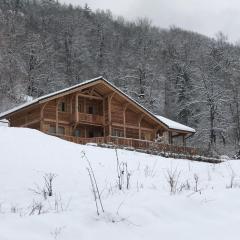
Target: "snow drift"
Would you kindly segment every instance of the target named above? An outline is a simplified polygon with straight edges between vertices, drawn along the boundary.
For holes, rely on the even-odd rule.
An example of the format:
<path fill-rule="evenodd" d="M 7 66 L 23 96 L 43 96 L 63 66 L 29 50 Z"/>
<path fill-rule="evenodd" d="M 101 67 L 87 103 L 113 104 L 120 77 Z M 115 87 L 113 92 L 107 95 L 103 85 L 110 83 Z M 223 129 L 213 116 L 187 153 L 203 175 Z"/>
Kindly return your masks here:
<path fill-rule="evenodd" d="M 130 185 L 128 190 L 124 181 L 123 189 L 119 190 L 117 184 L 118 179 L 116 169 L 117 163 L 115 150 L 74 144 L 46 135 L 35 130 L 15 128 L 0 127 L 0 240 L 50 240 L 57 239 L 61 240 L 114 239 L 136 240 L 143 239 L 162 239 L 166 240 L 185 239 L 212 239 L 239 239 L 238 230 L 240 219 L 240 163 L 236 161 L 230 161 L 216 165 L 185 160 L 168 159 L 125 150 L 117 150 L 119 162 L 126 163 L 130 176 Z M 97 180 L 105 212 L 97 216 L 90 182 L 86 167 L 88 166 L 86 161 L 82 156 L 84 152 L 91 163 Z M 44 177 L 46 173 L 54 173 L 56 177 L 53 182 L 53 196 L 45 199 L 40 190 L 44 185 Z M 41 203 L 42 209 L 40 213 L 36 212 L 32 213 L 33 206 Z M 170 176 L 174 176 L 175 191 L 170 191 Z"/>

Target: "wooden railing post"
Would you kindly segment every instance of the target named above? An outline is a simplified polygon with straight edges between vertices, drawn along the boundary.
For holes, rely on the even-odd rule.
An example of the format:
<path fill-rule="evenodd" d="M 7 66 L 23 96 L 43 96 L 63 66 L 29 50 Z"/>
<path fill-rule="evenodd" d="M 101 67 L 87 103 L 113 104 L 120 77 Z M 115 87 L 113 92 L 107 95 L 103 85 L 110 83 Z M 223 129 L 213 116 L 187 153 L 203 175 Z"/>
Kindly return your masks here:
<path fill-rule="evenodd" d="M 123 122 L 124 134 L 125 139 L 126 137 L 126 111 L 129 104 L 130 103 L 126 103 L 123 107 Z"/>
<path fill-rule="evenodd" d="M 56 133 L 57 135 L 58 133 L 58 129 L 59 119 L 59 115 L 58 110 L 59 102 L 60 102 L 62 98 L 60 98 L 56 100 L 56 131 L 55 129 Z"/>
<path fill-rule="evenodd" d="M 113 135 L 112 134 L 112 125 L 111 127 L 112 123 L 111 108 L 111 103 L 112 99 L 115 94 L 115 92 L 114 92 L 109 96 L 108 97 L 108 113 L 109 127 L 109 136 Z"/>
<path fill-rule="evenodd" d="M 141 114 L 138 120 L 138 124 L 139 134 L 139 139 L 141 139 L 141 122 L 144 117 L 144 114 Z"/>
<path fill-rule="evenodd" d="M 78 104 L 79 104 L 78 101 L 78 94 L 76 94 L 75 99 L 75 119 L 77 123 L 79 120 L 78 107 L 79 109 Z"/>

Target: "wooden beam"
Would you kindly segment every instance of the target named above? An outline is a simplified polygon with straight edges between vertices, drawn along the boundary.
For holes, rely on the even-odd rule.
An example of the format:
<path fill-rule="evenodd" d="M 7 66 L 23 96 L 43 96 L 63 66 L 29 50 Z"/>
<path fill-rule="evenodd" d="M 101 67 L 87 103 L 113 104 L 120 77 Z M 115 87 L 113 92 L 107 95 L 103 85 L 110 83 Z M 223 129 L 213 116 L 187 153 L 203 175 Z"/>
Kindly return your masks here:
<path fill-rule="evenodd" d="M 48 103 L 47 101 L 46 103 L 45 103 L 41 106 L 40 115 L 40 131 L 43 131 L 43 124 L 44 114 L 44 110 L 46 106 Z"/>
<path fill-rule="evenodd" d="M 144 114 L 141 114 L 138 120 L 138 124 L 139 134 L 139 139 L 141 139 L 141 122 L 144 117 Z"/>
<path fill-rule="evenodd" d="M 71 95 L 70 100 L 70 112 L 72 116 L 73 112 L 73 105 L 72 102 L 73 104 L 73 99 L 74 95 Z"/>
<path fill-rule="evenodd" d="M 87 112 L 86 109 L 86 98 L 84 98 L 83 101 L 83 112 L 86 113 Z"/>
<path fill-rule="evenodd" d="M 111 110 L 111 103 L 112 99 L 115 94 L 115 92 L 112 93 L 112 94 L 108 96 L 108 113 L 109 127 L 109 136 L 112 136 L 112 126 L 110 125 L 112 125 Z"/>
<path fill-rule="evenodd" d="M 56 127 L 55 125 L 56 129 L 55 127 L 56 134 L 58 134 L 58 127 L 59 121 L 58 110 L 58 106 L 61 99 L 61 98 L 57 99 L 56 100 Z"/>
<path fill-rule="evenodd" d="M 172 144 L 172 132 L 169 132 L 169 144 Z"/>
<path fill-rule="evenodd" d="M 124 133 L 124 137 L 126 137 L 126 111 L 129 104 L 130 103 L 126 103 L 123 107 L 123 121 Z"/>
<path fill-rule="evenodd" d="M 78 116 L 79 118 L 78 109 L 78 94 L 76 94 L 75 97 L 75 121 L 78 122 Z"/>
<path fill-rule="evenodd" d="M 41 122 L 40 118 L 32 121 L 19 126 L 20 127 L 26 127 L 33 124 L 40 122 Z"/>
<path fill-rule="evenodd" d="M 182 138 L 183 142 L 183 146 L 186 146 L 186 142 L 185 135 L 182 136 L 183 140 Z"/>
<path fill-rule="evenodd" d="M 84 84 L 78 87 L 74 88 L 71 90 L 67 90 L 60 93 L 55 94 L 51 97 L 49 97 L 40 101 L 39 102 L 39 103 L 43 103 L 48 101 L 53 100 L 57 98 L 62 97 L 66 95 L 68 95 L 72 93 L 75 93 L 81 90 L 88 88 L 92 86 L 94 86 L 98 83 L 102 82 L 102 80 L 100 79 L 96 79 L 98 80 L 88 83 Z"/>
<path fill-rule="evenodd" d="M 54 119 L 44 118 L 45 123 L 46 122 L 49 122 L 56 123 L 56 119 Z M 58 123 L 64 124 L 68 125 L 70 123 L 67 121 L 58 120 Z"/>
<path fill-rule="evenodd" d="M 103 99 L 103 103 L 102 101 L 103 105 L 103 132 L 104 138 L 106 136 L 105 129 L 106 122 L 105 115 L 105 106 L 106 102 L 105 104 L 106 99 L 104 97 Z"/>
<path fill-rule="evenodd" d="M 95 87 L 94 87 L 90 90 L 90 94 L 92 97 L 95 90 Z"/>
<path fill-rule="evenodd" d="M 82 97 L 87 98 L 101 100 L 104 98 L 102 97 L 95 96 L 83 94 L 81 93 L 77 93 L 77 95 Z"/>
<path fill-rule="evenodd" d="M 123 128 L 124 126 L 124 124 L 113 122 L 112 121 L 112 126 L 119 127 Z M 137 129 L 138 131 L 139 127 L 137 124 L 137 126 L 135 125 L 136 126 L 132 125 L 126 124 L 126 128 Z M 151 132 L 155 129 L 151 128 L 141 127 L 141 130 L 147 131 L 151 131 Z"/>

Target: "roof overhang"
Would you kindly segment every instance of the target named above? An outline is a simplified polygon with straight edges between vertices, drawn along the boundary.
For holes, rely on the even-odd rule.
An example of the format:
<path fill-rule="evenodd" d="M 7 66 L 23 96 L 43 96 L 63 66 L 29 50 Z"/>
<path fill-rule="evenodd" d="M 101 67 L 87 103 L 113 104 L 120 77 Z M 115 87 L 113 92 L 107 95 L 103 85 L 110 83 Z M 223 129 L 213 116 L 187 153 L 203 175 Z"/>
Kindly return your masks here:
<path fill-rule="evenodd" d="M 190 133 L 191 135 L 195 133 L 195 130 L 193 131 L 184 130 L 171 128 L 171 127 L 167 125 L 164 121 L 162 121 L 147 109 L 141 105 L 125 93 L 111 83 L 101 76 L 96 78 L 89 80 L 83 82 L 68 88 L 63 89 L 59 91 L 37 98 L 30 102 L 26 103 L 14 108 L 0 114 L 0 119 L 6 118 L 7 119 L 11 117 L 11 115 L 12 115 L 20 111 L 26 110 L 33 107 L 39 105 L 37 104 L 42 104 L 48 101 L 50 101 L 60 97 L 64 97 L 66 95 L 73 93 L 82 89 L 87 88 L 99 83 L 103 83 L 104 84 L 112 90 L 115 91 L 121 96 L 132 103 L 133 105 L 146 114 L 159 125 L 163 127 L 164 129 L 172 131 L 175 131 L 179 133 L 188 134 Z"/>

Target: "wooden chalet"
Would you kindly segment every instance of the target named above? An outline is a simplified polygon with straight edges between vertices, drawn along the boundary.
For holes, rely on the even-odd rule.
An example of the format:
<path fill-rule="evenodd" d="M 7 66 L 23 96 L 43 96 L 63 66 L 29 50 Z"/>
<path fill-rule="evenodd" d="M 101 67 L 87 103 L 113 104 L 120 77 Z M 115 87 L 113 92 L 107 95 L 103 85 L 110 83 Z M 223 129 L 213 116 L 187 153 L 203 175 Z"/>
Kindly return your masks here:
<path fill-rule="evenodd" d="M 103 144 L 115 144 L 121 146 L 143 149 L 153 148 L 162 151 L 166 151 L 195 154 L 196 150 L 193 148 L 186 147 L 186 139 L 196 132 L 191 128 L 163 117 L 154 115 L 116 87 L 102 77 L 83 82 L 74 86 L 41 97 L 6 112 L 0 114 L 0 119 L 7 119 L 12 127 L 24 127 L 36 129 L 48 134 L 57 136 L 69 141 L 82 144 L 90 143 Z"/>

